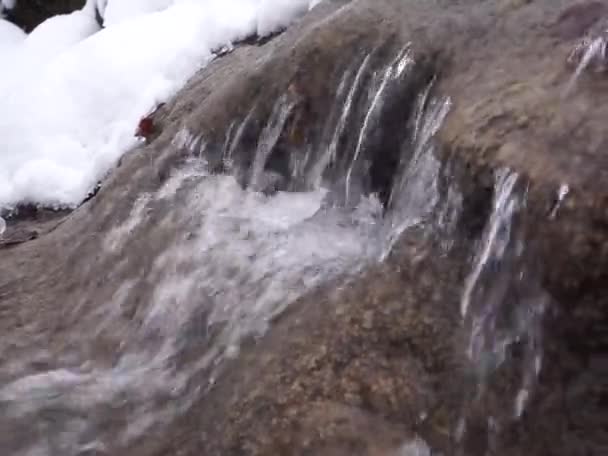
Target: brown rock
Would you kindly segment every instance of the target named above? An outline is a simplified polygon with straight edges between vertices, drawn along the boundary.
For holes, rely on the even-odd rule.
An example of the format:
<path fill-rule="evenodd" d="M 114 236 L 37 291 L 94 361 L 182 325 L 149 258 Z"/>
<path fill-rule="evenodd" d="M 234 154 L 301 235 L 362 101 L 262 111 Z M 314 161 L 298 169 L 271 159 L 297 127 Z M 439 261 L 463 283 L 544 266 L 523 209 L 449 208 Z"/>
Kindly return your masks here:
<path fill-rule="evenodd" d="M 438 135 L 436 153 L 441 169 L 437 184 L 443 205 L 448 206 L 450 191 L 462 197 L 453 228 L 445 229 L 437 223 L 407 231 L 384 263 L 371 265 L 347 288 L 338 279 L 303 297 L 275 320 L 264 338 L 249 341 L 212 381 L 204 368 L 188 381 L 187 392 L 197 392 L 180 414 L 158 424 L 142 439 L 108 449 L 110 454 L 149 455 L 389 455 L 415 435 L 422 435 L 432 447 L 448 454 L 456 451 L 456 429 L 465 404 L 469 413 L 469 430 L 462 444 L 468 455 L 602 455 L 606 447 L 605 367 L 608 290 L 608 184 L 606 163 L 608 91 L 607 80 L 586 74 L 566 99 L 563 91 L 573 74 L 564 64 L 576 37 L 593 23 L 591 11 L 605 11 L 604 0 L 575 7 L 567 0 L 535 0 L 504 9 L 502 1 L 364 0 L 353 2 L 329 1 L 264 46 L 241 46 L 198 73 L 173 101 L 162 107 L 154 118 L 159 136 L 127 156 L 93 199 L 78 209 L 58 227 L 35 240 L 0 252 L 0 358 L 25 359 L 34 347 L 45 346 L 54 355 L 72 350 L 100 365 L 112 365 L 126 347 L 142 344 L 136 335 L 156 280 L 150 267 L 166 246 L 181 240 L 189 217 L 178 206 L 188 195 L 177 194 L 172 205 L 158 203 L 123 248 L 106 249 L 105 238 L 126 219 L 143 193 L 154 193 L 193 152 L 170 145 L 183 128 L 206 135 L 209 165 L 217 170 L 222 157 L 212 146 L 224 143 L 228 125 L 257 106 L 242 143 L 254 145 L 277 99 L 292 87 L 302 99 L 277 145 L 278 151 L 290 144 L 319 143 L 341 79 L 348 68 L 359 68 L 366 55 L 375 49 L 365 83 L 411 41 L 417 66 L 386 104 L 376 140 L 370 146 L 371 190 L 388 191 L 396 165 L 394 153 L 407 138 L 406 120 L 412 115 L 415 97 L 436 77 L 435 94 L 451 96 L 452 108 Z M 497 266 L 499 282 L 508 285 L 506 305 L 520 306 L 529 285 L 552 298 L 543 322 L 543 366 L 536 389 L 520 419 L 511 419 L 513 402 L 520 388 L 521 342 L 511 344 L 505 362 L 492 371 L 480 401 L 472 401 L 478 367 L 464 355 L 468 334 L 458 309 L 471 262 L 490 220 L 496 170 L 507 167 L 518 174 L 525 205 L 514 224 L 528 253 Z M 96 432 L 106 437 L 127 426 L 129 402 L 115 404 L 95 410 Z M 94 312 L 116 297 L 117 287 L 130 280 L 134 285 L 110 328 L 98 331 Z M 198 359 L 213 342 L 213 330 L 208 334 L 174 361 L 179 367 Z M 8 432 L 0 441 L 9 452 L 23 443 L 18 434 Z M 235 166 L 246 170 L 252 148 L 244 147 Z M 530 274 L 530 283 L 518 283 L 516 272 Z M 329 177 L 340 177 L 343 154 Z M 159 405 L 169 408 L 176 398 L 159 398 Z M 498 431 L 487 424 L 494 419 L 503 425 Z M 157 347 L 152 336 L 143 347 Z"/>

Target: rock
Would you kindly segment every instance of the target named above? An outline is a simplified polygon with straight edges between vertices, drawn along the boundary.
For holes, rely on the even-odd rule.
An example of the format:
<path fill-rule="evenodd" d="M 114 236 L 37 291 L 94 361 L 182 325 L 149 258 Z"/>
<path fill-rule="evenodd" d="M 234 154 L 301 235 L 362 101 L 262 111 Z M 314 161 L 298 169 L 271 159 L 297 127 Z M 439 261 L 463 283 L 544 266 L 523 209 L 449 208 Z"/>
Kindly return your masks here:
<path fill-rule="evenodd" d="M 47 0 L 43 1 L 35 0 L 18 0 L 14 8 L 4 12 L 7 19 L 22 28 L 28 33 L 45 20 L 55 15 L 62 14 L 66 14 L 82 8 L 85 4 L 87 0 Z"/>
<path fill-rule="evenodd" d="M 573 74 L 565 60 L 593 22 L 585 8 L 603 12 L 606 1 L 588 2 L 577 10 L 566 0 L 501 1 L 497 0 L 362 0 L 353 2 L 328 0 L 291 28 L 261 46 L 239 46 L 198 73 L 177 96 L 154 114 L 155 138 L 128 154 L 96 195 L 53 230 L 32 241 L 2 251 L 0 266 L 0 356 L 19 357 L 36 345 L 57 353 L 73 350 L 102 365 L 114 365 L 127 346 L 157 347 L 154 333 L 143 341 L 136 338 L 155 286 L 151 267 L 166 246 L 179 242 L 186 217 L 178 205 L 188 197 L 187 185 L 169 205 L 159 201 L 146 207 L 145 195 L 155 194 L 181 165 L 201 153 L 202 136 L 209 168 L 225 171 L 222 153 L 230 123 L 250 118 L 240 137 L 242 149 L 230 165 L 244 185 L 248 182 L 254 148 L 280 97 L 288 95 L 292 107 L 270 159 L 269 172 L 282 176 L 281 189 L 300 190 L 304 184 L 288 174 L 284 155 L 306 144 L 320 145 L 345 71 L 363 69 L 363 80 L 370 85 L 404 49 L 410 49 L 417 65 L 386 99 L 381 119 L 364 153 L 371 172 L 365 190 L 379 192 L 388 209 L 401 147 L 414 135 L 409 124 L 421 93 L 432 83 L 432 97 L 450 96 L 451 108 L 435 139 L 437 204 L 430 219 L 400 236 L 387 260 L 369 266 L 347 287 L 337 278 L 300 299 L 273 320 L 265 337 L 248 340 L 218 372 L 201 369 L 187 381 L 188 400 L 178 415 L 160 420 L 145 436 L 107 450 L 115 455 L 181 455 L 394 455 L 415 438 L 423 438 L 432 450 L 450 454 L 459 447 L 468 455 L 602 455 L 608 438 L 605 415 L 608 284 L 608 181 L 606 174 L 608 87 L 603 76 L 583 73 L 573 91 L 563 94 Z M 472 328 L 461 315 L 462 301 L 487 237 L 498 222 L 492 208 L 503 189 L 498 182 L 501 175 L 517 176 L 513 191 L 521 207 L 496 231 L 510 240 L 500 262 L 481 264 L 482 287 L 472 291 L 504 305 L 497 326 L 535 312 L 541 301 L 548 304 L 537 332 L 521 332 L 502 354 L 490 352 L 480 365 L 466 355 Z M 199 359 L 212 343 L 218 329 L 198 322 L 191 334 L 200 334 L 171 362 L 184 367 Z M 125 426 L 128 405 L 96 409 L 96 432 L 113 436 Z M 542 366 L 524 407 L 515 412 L 528 390 L 521 388 L 528 346 L 542 345 Z M 340 183 L 360 127 L 354 121 L 327 179 Z M 118 288 L 127 283 L 133 284 L 110 328 L 99 328 L 95 312 L 121 296 Z M 149 211 L 137 232 L 107 248 L 108 236 L 120 229 L 139 206 Z M 0 437 L 3 448 L 17 448 L 16 437 Z M 467 428 L 459 441 L 457 432 L 464 413 Z M 156 399 L 168 409 L 176 397 Z"/>
<path fill-rule="evenodd" d="M 582 1 L 574 4 L 569 7 L 563 9 L 557 19 L 553 26 L 555 34 L 563 39 L 576 39 L 588 33 L 595 24 L 602 21 L 602 17 L 606 15 L 606 4 L 599 1 Z"/>

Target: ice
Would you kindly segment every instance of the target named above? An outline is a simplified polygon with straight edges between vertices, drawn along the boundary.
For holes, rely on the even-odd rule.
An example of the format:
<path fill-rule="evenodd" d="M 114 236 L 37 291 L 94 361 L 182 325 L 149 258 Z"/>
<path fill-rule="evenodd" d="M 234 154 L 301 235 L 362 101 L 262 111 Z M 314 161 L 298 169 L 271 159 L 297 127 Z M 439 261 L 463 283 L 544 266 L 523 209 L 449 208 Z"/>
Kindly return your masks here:
<path fill-rule="evenodd" d="M 285 26 L 319 2 L 308 0 L 89 0 L 83 10 L 50 18 L 26 36 L 14 26 L 0 18 L 0 61 L 4 70 L 0 73 L 0 136 L 2 140 L 0 159 L 0 209 L 10 209 L 20 203 L 32 203 L 55 207 L 76 207 L 111 169 L 122 155 L 136 144 L 134 132 L 141 116 L 176 93 L 191 75 L 214 58 L 212 51 L 255 33 L 266 34 Z M 104 15 L 104 29 L 96 21 L 96 13 Z"/>

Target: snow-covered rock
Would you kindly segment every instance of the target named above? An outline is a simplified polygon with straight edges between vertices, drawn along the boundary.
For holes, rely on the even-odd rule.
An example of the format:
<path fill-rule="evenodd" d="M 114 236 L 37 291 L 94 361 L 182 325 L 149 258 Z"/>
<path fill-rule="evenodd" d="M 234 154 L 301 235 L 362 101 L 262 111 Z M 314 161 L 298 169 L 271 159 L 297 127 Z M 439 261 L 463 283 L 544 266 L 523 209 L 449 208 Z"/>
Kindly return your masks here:
<path fill-rule="evenodd" d="M 4 15 L 11 21 L 28 32 L 32 30 L 47 19 L 58 14 L 67 14 L 82 8 L 85 4 L 87 0 L 0 0 L 0 15 Z"/>

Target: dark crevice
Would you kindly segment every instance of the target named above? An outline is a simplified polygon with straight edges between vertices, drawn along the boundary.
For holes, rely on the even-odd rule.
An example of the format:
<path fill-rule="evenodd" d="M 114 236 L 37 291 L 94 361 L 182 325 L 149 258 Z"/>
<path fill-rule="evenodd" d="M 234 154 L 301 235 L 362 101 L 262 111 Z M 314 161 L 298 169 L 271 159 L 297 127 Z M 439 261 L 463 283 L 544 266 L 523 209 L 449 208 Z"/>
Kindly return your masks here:
<path fill-rule="evenodd" d="M 261 36 L 256 33 L 248 36 L 241 40 L 235 42 L 235 45 L 249 45 L 262 46 L 281 34 L 285 31 L 285 27 L 280 29 L 267 35 Z"/>
<path fill-rule="evenodd" d="M 9 10 L 4 11 L 5 18 L 28 33 L 45 20 L 55 15 L 71 13 L 84 7 L 86 0 L 18 0 L 14 8 Z"/>

